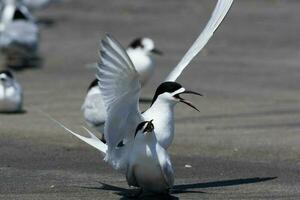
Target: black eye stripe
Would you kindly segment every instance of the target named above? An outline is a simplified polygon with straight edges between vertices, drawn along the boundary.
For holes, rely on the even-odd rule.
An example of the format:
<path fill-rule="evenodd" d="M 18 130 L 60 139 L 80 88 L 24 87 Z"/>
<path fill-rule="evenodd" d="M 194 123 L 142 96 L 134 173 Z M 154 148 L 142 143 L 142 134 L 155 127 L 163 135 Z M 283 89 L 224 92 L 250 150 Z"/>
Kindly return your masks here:
<path fill-rule="evenodd" d="M 98 84 L 98 80 L 96 79 L 94 79 L 90 84 L 88 88 L 88 91 L 95 86 L 99 85 Z"/>
<path fill-rule="evenodd" d="M 0 70 L 0 74 L 4 74 L 11 78 L 13 78 L 13 75 L 10 71 L 6 70 L 2 70 L 1 72 Z"/>
<path fill-rule="evenodd" d="M 135 133 L 135 137 L 137 133 L 137 132 L 142 129 L 147 122 L 148 121 L 143 121 L 145 122 L 141 122 L 137 127 Z"/>
<path fill-rule="evenodd" d="M 144 48 L 144 45 L 142 43 L 142 38 L 138 38 L 136 39 L 130 43 L 129 47 L 134 48 L 138 48 L 139 47 Z"/>

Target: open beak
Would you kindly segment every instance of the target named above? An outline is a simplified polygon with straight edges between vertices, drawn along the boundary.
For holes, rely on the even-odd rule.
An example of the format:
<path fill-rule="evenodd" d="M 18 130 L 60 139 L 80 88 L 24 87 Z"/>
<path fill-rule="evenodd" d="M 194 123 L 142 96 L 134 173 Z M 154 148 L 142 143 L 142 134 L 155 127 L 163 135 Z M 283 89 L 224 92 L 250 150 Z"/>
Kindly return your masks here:
<path fill-rule="evenodd" d="M 152 53 L 158 55 L 163 55 L 163 52 L 155 48 L 151 50 Z"/>
<path fill-rule="evenodd" d="M 146 127 L 143 132 L 146 133 L 150 133 L 154 130 L 154 126 L 152 122 L 154 120 L 150 120 L 152 121 L 149 121 Z"/>
<path fill-rule="evenodd" d="M 180 97 L 180 94 L 192 94 L 200 96 L 204 96 L 202 94 L 192 91 L 187 90 L 183 92 L 175 95 L 174 97 L 178 99 L 179 99 L 180 102 L 184 103 L 189 106 L 198 111 L 199 112 L 201 111 L 195 107 L 192 103 L 193 102 L 187 101 L 189 100 L 183 99 L 184 98 Z"/>

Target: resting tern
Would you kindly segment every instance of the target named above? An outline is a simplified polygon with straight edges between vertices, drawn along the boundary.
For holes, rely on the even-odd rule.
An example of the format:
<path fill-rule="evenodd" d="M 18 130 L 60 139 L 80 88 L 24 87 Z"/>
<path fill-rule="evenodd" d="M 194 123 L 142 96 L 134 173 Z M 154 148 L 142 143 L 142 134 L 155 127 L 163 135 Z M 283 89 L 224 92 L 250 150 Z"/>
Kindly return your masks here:
<path fill-rule="evenodd" d="M 13 68 L 18 69 L 25 66 L 35 66 L 39 58 L 38 52 L 39 42 L 39 29 L 34 19 L 26 7 L 18 3 L 14 0 L 6 0 L 6 4 L 4 6 L 1 18 L 0 33 L 0 47 L 6 56 L 6 61 L 8 66 Z"/>
<path fill-rule="evenodd" d="M 162 52 L 156 48 L 153 40 L 144 36 L 143 38 L 137 38 L 132 41 L 127 48 L 126 51 L 136 69 L 138 73 L 140 82 L 144 85 L 149 79 L 153 75 L 155 66 L 154 63 L 154 54 L 162 55 Z M 104 126 L 107 115 L 103 99 L 101 93 L 100 89 L 98 86 L 98 79 L 93 80 L 88 88 L 88 91 L 81 109 L 83 113 L 84 117 L 88 124 L 97 129 L 100 133 L 104 133 Z"/>
<path fill-rule="evenodd" d="M 23 94 L 22 89 L 20 85 L 14 77 L 12 73 L 10 71 L 4 70 L 0 72 L 0 112 L 19 112 L 22 110 L 23 98 Z"/>
<path fill-rule="evenodd" d="M 142 114 L 139 110 L 139 99 L 141 86 L 138 73 L 126 52 L 117 41 L 110 36 L 108 36 L 101 42 L 100 61 L 97 74 L 101 91 L 107 112 L 107 116 L 104 129 L 106 144 L 100 140 L 93 134 L 89 130 L 85 129 L 90 135 L 90 137 L 84 137 L 72 131 L 59 122 L 53 119 L 57 123 L 66 130 L 85 142 L 97 149 L 105 155 L 105 160 L 112 165 L 115 169 L 128 171 L 130 159 L 136 156 L 131 154 L 146 155 L 133 151 L 135 139 L 135 130 L 141 122 L 153 120 L 154 134 L 157 140 L 157 144 L 166 150 L 172 142 L 174 135 L 174 119 L 173 108 L 178 102 L 182 102 L 196 109 L 190 102 L 182 98 L 179 94 L 190 93 L 200 95 L 200 94 L 187 90 L 179 84 L 175 82 L 184 69 L 201 50 L 209 40 L 224 18 L 232 5 L 233 0 L 218 0 L 217 4 L 211 18 L 203 31 L 191 47 L 171 73 L 167 76 L 166 80 L 156 90 L 151 107 Z M 139 174 L 146 177 L 141 182 L 139 186 L 144 187 L 149 187 L 145 184 L 148 180 L 153 184 L 153 177 L 149 177 L 145 174 Z M 160 155 L 165 154 L 161 151 L 157 151 Z M 141 140 L 137 140 L 138 145 Z M 150 189 L 155 190 L 150 185 Z M 136 162 L 144 162 L 142 160 Z"/>

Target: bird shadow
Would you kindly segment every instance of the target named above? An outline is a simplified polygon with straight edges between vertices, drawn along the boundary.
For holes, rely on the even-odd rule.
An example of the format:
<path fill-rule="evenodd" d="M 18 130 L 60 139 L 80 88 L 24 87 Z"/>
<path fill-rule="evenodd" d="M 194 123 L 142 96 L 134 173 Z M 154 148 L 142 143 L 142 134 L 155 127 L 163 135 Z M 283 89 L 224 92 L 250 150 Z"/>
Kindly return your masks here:
<path fill-rule="evenodd" d="M 27 110 L 19 110 L 21 111 L 11 112 L 0 112 L 1 115 L 22 115 L 27 114 Z"/>
<path fill-rule="evenodd" d="M 148 193 L 144 193 L 140 196 L 138 197 L 134 196 L 140 191 L 137 189 L 129 189 L 116 186 L 100 182 L 97 182 L 102 185 L 99 187 L 79 187 L 81 188 L 98 190 L 111 191 L 120 196 L 122 196 L 120 200 L 135 199 L 154 199 L 154 198 L 158 200 L 163 199 L 165 199 L 176 200 L 180 198 L 172 195 L 188 193 L 199 194 L 204 194 L 207 192 L 199 191 L 199 189 L 203 189 L 219 187 L 237 186 L 240 185 L 251 184 L 269 181 L 276 179 L 278 177 L 256 177 L 254 178 L 234 179 L 218 181 L 200 183 L 184 184 L 175 185 L 170 191 L 170 194 L 166 195 L 156 195 Z"/>

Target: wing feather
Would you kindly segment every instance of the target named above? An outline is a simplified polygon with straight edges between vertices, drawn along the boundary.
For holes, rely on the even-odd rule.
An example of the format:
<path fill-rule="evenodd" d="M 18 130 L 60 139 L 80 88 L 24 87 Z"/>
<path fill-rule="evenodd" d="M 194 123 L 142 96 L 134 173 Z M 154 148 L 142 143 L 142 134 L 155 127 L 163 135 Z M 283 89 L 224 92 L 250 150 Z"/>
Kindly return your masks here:
<path fill-rule="evenodd" d="M 233 2 L 233 0 L 218 0 L 218 2 L 209 21 L 206 26 L 202 32 L 178 64 L 173 70 L 167 77 L 165 81 L 176 81 L 176 80 L 191 61 L 204 47 L 217 29 L 225 17 L 229 10 Z"/>
<path fill-rule="evenodd" d="M 114 39 L 108 35 L 101 41 L 100 60 L 98 67 L 98 71 L 97 75 L 101 92 L 103 97 L 107 113 L 107 117 L 104 130 L 105 138 L 107 142 L 108 150 L 106 159 L 111 160 L 116 167 L 118 164 L 116 160 L 120 158 L 120 155 L 116 156 L 121 151 L 117 151 L 119 142 L 133 139 L 134 131 L 137 125 L 141 120 L 141 116 L 138 105 L 141 85 L 138 78 L 138 74 L 135 68 L 123 47 Z"/>

